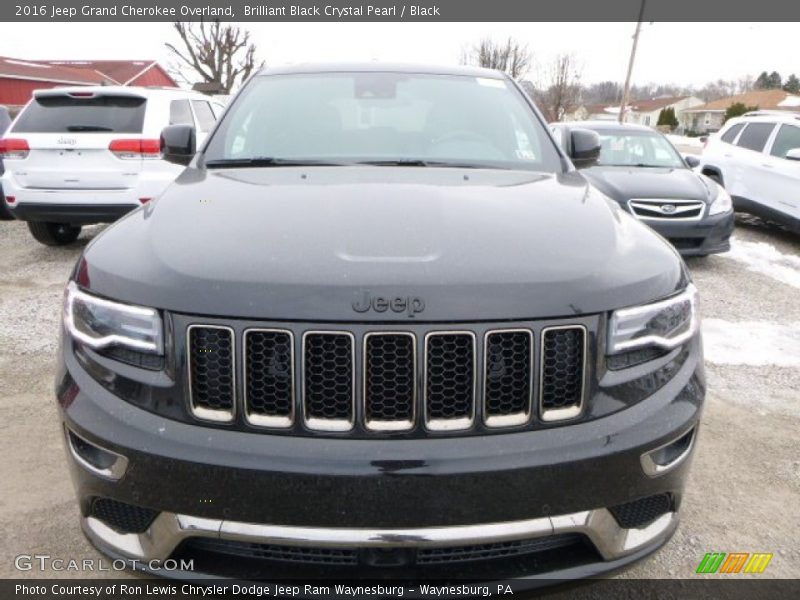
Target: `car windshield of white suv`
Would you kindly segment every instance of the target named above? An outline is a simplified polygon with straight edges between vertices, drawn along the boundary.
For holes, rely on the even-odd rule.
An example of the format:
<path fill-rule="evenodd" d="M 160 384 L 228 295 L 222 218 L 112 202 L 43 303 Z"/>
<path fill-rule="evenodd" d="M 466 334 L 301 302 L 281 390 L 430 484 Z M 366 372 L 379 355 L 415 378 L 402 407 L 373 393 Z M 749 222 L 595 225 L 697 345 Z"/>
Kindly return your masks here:
<path fill-rule="evenodd" d="M 205 151 L 206 167 L 269 166 L 304 164 L 469 167 L 523 169 L 555 172 L 562 169 L 558 152 L 520 91 L 511 83 L 502 79 L 467 76 L 397 73 L 358 72 L 354 73 L 322 73 L 260 76 L 253 79 L 234 102 Z"/>
<path fill-rule="evenodd" d="M 598 130 L 601 142 L 601 152 L 597 165 L 610 166 L 651 167 L 668 168 L 685 168 L 684 162 L 671 144 L 662 136 L 656 132 L 625 130 Z"/>
<path fill-rule="evenodd" d="M 142 133 L 144 119 L 146 100 L 140 97 L 122 95 L 90 94 L 75 93 L 71 94 L 44 95 L 33 99 L 19 116 L 12 129 L 16 133 Z"/>

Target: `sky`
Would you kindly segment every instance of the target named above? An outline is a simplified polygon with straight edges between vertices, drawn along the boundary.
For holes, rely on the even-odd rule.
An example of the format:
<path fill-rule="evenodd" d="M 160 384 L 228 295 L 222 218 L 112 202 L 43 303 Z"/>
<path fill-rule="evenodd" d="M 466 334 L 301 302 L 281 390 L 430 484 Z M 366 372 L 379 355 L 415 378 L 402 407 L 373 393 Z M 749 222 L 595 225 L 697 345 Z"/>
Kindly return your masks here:
<path fill-rule="evenodd" d="M 483 37 L 502 39 L 510 36 L 529 46 L 541 71 L 557 53 L 573 53 L 581 69 L 581 82 L 588 83 L 607 80 L 623 82 L 635 23 L 273 23 L 243 23 L 257 45 L 259 57 L 274 66 L 300 62 L 361 61 L 406 62 L 438 64 L 458 64 L 462 50 Z M 793 71 L 800 75 L 800 63 L 793 49 L 800 27 L 797 23 L 658 23 L 643 23 L 633 78 L 634 85 L 653 82 L 700 86 L 710 80 L 731 79 L 776 69 L 784 78 Z M 0 55 L 26 59 L 155 59 L 166 65 L 172 59 L 163 42 L 178 41 L 170 23 L 73 23 L 0 23 Z"/>

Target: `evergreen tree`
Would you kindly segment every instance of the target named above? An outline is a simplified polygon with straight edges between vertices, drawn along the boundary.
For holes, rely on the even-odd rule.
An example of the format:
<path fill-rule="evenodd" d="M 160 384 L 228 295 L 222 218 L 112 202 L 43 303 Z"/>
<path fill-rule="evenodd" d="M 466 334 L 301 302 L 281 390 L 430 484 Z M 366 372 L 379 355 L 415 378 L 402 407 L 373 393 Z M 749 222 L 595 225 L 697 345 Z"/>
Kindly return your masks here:
<path fill-rule="evenodd" d="M 729 119 L 740 116 L 748 112 L 754 111 L 758 110 L 759 106 L 748 106 L 741 102 L 737 102 L 730 105 L 726 110 L 724 118 L 724 122 L 727 122 Z"/>
<path fill-rule="evenodd" d="M 787 79 L 783 87 L 784 91 L 794 94 L 800 93 L 800 79 L 794 74 L 790 74 Z"/>
<path fill-rule="evenodd" d="M 674 108 L 668 107 L 661 110 L 658 117 L 657 126 L 666 126 L 673 130 L 680 124 L 676 116 Z"/>
<path fill-rule="evenodd" d="M 782 85 L 782 79 L 779 73 L 774 70 L 769 76 L 769 89 L 780 89 Z"/>
<path fill-rule="evenodd" d="M 770 83 L 769 76 L 765 70 L 758 76 L 754 84 L 754 89 L 769 89 Z"/>

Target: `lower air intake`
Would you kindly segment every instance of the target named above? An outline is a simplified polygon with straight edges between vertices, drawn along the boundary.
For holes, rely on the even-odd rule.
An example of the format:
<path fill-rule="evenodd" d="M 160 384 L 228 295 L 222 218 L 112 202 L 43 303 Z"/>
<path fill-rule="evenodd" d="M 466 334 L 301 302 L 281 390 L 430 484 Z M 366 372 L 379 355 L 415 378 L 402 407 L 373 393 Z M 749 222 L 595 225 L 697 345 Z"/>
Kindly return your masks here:
<path fill-rule="evenodd" d="M 106 498 L 95 498 L 92 503 L 90 515 L 102 521 L 117 531 L 124 533 L 143 533 L 148 529 L 158 514 L 158 511 L 121 502 Z"/>
<path fill-rule="evenodd" d="M 640 528 L 644 527 L 662 515 L 672 510 L 672 498 L 670 494 L 666 493 L 655 495 L 612 507 L 608 509 L 622 528 Z"/>

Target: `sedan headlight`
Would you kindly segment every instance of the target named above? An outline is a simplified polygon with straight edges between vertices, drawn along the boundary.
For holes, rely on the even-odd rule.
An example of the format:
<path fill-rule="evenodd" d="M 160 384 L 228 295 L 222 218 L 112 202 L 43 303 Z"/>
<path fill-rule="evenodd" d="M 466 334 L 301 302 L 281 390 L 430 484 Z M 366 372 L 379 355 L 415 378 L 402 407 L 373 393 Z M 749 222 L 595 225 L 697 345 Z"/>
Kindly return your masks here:
<path fill-rule="evenodd" d="M 154 309 L 124 304 L 97 297 L 80 290 L 75 282 L 70 282 L 66 288 L 64 302 L 64 323 L 67 330 L 75 339 L 94 349 L 100 349 L 112 346 L 120 346 L 146 353 L 163 354 L 163 333 L 162 321 L 158 312 Z"/>
<path fill-rule="evenodd" d="M 732 204 L 732 200 L 728 192 L 721 186 L 717 184 L 718 192 L 716 197 L 709 209 L 709 215 L 715 215 L 731 211 L 733 207 Z"/>
<path fill-rule="evenodd" d="M 649 346 L 671 349 L 683 343 L 694 335 L 698 327 L 698 319 L 696 313 L 696 288 L 690 284 L 684 291 L 665 300 L 649 304 L 617 310 L 612 314 L 609 327 L 608 350 L 610 354 Z"/>

